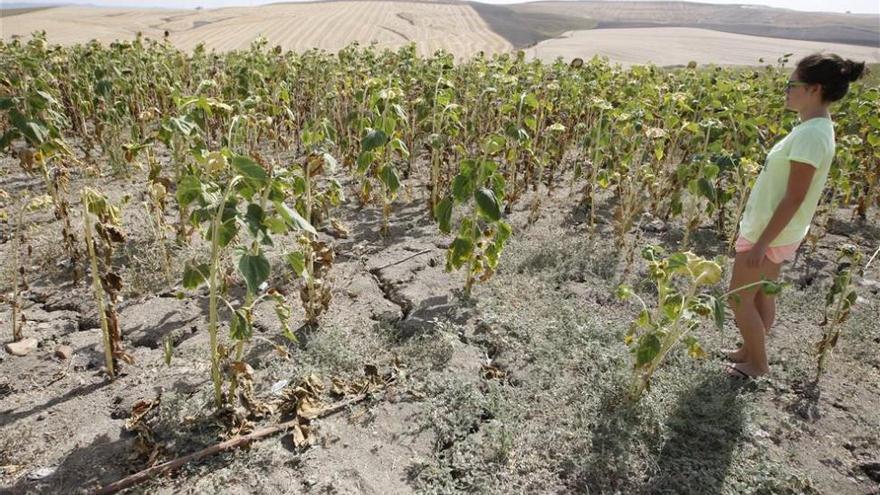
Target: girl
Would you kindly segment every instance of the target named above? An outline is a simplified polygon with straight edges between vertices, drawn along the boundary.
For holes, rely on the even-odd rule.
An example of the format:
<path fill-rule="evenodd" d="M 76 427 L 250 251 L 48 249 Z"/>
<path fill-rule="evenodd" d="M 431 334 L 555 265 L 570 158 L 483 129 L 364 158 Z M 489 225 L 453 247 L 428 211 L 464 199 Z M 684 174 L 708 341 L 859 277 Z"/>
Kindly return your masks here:
<path fill-rule="evenodd" d="M 835 149 L 834 131 L 829 112 L 830 104 L 843 98 L 849 88 L 849 83 L 858 79 L 864 72 L 865 64 L 843 59 L 835 54 L 813 54 L 799 61 L 786 86 L 786 108 L 798 112 L 800 121 L 787 136 L 773 146 L 766 158 L 765 164 L 750 194 L 740 224 L 740 235 L 736 242 L 736 257 L 730 286 L 731 290 L 765 279 L 777 280 L 782 262 L 793 259 L 798 246 L 806 235 L 828 175 Z M 751 378 L 766 374 L 769 370 L 764 337 L 775 319 L 775 300 L 761 291 L 759 285 L 737 292 L 728 302 L 734 311 L 736 323 L 743 338 L 743 346 L 726 354 L 733 363 L 727 366 L 727 373 L 733 376 Z"/>

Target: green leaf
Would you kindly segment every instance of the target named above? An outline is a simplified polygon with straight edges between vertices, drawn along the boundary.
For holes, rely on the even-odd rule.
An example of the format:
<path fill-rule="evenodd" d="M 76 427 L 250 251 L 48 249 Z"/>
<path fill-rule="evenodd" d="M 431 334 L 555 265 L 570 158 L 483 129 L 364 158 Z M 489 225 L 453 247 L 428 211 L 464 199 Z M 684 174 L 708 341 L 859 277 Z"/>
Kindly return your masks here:
<path fill-rule="evenodd" d="M 11 144 L 14 140 L 20 136 L 20 134 L 17 129 L 8 129 L 0 138 L 0 151 L 5 151 Z"/>
<path fill-rule="evenodd" d="M 689 357 L 696 359 L 701 359 L 706 357 L 706 354 L 695 337 L 691 336 L 687 336 L 684 340 L 688 350 Z"/>
<path fill-rule="evenodd" d="M 192 290 L 197 288 L 204 283 L 205 283 L 210 273 L 210 267 L 206 262 L 198 265 L 194 265 L 191 263 L 187 263 L 184 270 L 182 283 L 184 288 Z"/>
<path fill-rule="evenodd" d="M 184 175 L 181 179 L 177 186 L 176 195 L 177 200 L 181 207 L 187 207 L 195 201 L 202 198 L 202 185 L 199 179 L 192 175 Z"/>
<path fill-rule="evenodd" d="M 239 260 L 238 269 L 246 282 L 248 292 L 252 294 L 257 294 L 259 290 L 260 285 L 268 279 L 270 272 L 270 265 L 268 261 L 262 253 L 256 254 L 243 254 Z"/>
<path fill-rule="evenodd" d="M 312 225 L 295 210 L 289 207 L 283 201 L 277 201 L 275 204 L 276 208 L 287 223 L 293 228 L 297 230 L 302 230 L 317 236 L 316 231 Z"/>
<path fill-rule="evenodd" d="M 601 169 L 597 174 L 597 183 L 601 188 L 606 189 L 610 186 L 610 181 L 607 170 Z"/>
<path fill-rule="evenodd" d="M 715 203 L 717 199 L 715 188 L 713 186 L 706 178 L 700 178 L 697 184 L 698 189 L 701 195 L 703 196 L 711 202 Z"/>
<path fill-rule="evenodd" d="M 233 313 L 233 317 L 230 323 L 230 336 L 233 340 L 242 341 L 249 339 L 252 335 L 252 328 L 248 317 L 244 310 L 239 309 Z"/>
<path fill-rule="evenodd" d="M 615 296 L 620 300 L 624 301 L 629 299 L 633 295 L 632 288 L 628 285 L 622 284 L 617 287 L 615 292 Z"/>
<path fill-rule="evenodd" d="M 487 188 L 482 188 L 475 191 L 474 196 L 479 212 L 490 221 L 497 221 L 501 219 L 501 209 L 493 191 Z"/>
<path fill-rule="evenodd" d="M 722 330 L 726 316 L 724 303 L 721 298 L 717 297 L 712 297 L 711 300 L 713 308 L 713 313 L 715 325 L 718 330 Z"/>
<path fill-rule="evenodd" d="M 400 182 L 397 174 L 393 166 L 389 164 L 382 167 L 379 171 L 379 177 L 383 184 L 388 188 L 392 195 L 398 191 L 400 187 Z"/>
<path fill-rule="evenodd" d="M 671 271 L 677 271 L 682 269 L 688 266 L 688 260 L 687 256 L 683 253 L 676 253 L 671 255 L 667 258 L 668 268 Z"/>
<path fill-rule="evenodd" d="M 497 169 L 497 163 L 491 160 L 480 160 L 476 167 L 476 183 L 482 184 L 491 177 L 493 177 Z M 504 175 L 500 174 L 496 174 L 499 175 Z"/>
<path fill-rule="evenodd" d="M 457 203 L 464 203 L 472 194 L 474 187 L 470 174 L 460 173 L 453 179 L 452 188 L 453 197 Z"/>
<path fill-rule="evenodd" d="M 192 134 L 195 130 L 197 128 L 196 125 L 185 118 L 174 117 L 169 120 L 169 124 L 167 127 L 168 130 L 172 132 L 176 131 L 184 136 L 188 136 Z"/>
<path fill-rule="evenodd" d="M 257 203 L 249 203 L 247 209 L 245 216 L 245 222 L 247 225 L 251 235 L 255 237 L 259 236 L 261 233 L 265 233 L 266 229 L 264 225 L 265 218 L 265 212 Z"/>
<path fill-rule="evenodd" d="M 298 340 L 291 330 L 289 325 L 289 321 L 291 317 L 291 311 L 285 300 L 284 296 L 278 293 L 270 293 L 269 296 L 273 302 L 276 315 L 282 328 L 282 334 L 292 342 L 297 342 Z"/>
<path fill-rule="evenodd" d="M 295 176 L 292 180 L 292 188 L 294 195 L 299 196 L 304 196 L 306 188 L 307 183 L 305 178 L 301 176 Z M 282 199 L 287 196 L 282 195 Z"/>
<path fill-rule="evenodd" d="M 506 182 L 502 173 L 496 173 L 492 175 L 491 181 L 492 185 L 492 189 L 495 194 L 496 198 L 503 199 L 505 196 Z"/>
<path fill-rule="evenodd" d="M 31 144 L 38 145 L 44 142 L 49 137 L 49 131 L 44 126 L 37 122 L 27 118 L 16 109 L 12 109 L 9 113 L 10 122 L 22 133 Z"/>
<path fill-rule="evenodd" d="M 101 79 L 95 83 L 95 92 L 100 94 L 106 98 L 108 98 L 111 96 L 112 88 L 112 82 L 106 79 Z"/>
<path fill-rule="evenodd" d="M 705 260 L 701 260 L 697 262 L 692 270 L 694 274 L 697 285 L 713 285 L 720 282 L 722 275 L 722 270 L 719 265 L 712 261 Z"/>
<path fill-rule="evenodd" d="M 492 243 L 487 246 L 484 250 L 485 259 L 486 259 L 488 266 L 494 270 L 497 266 L 501 253 L 496 244 Z"/>
<path fill-rule="evenodd" d="M 301 252 L 296 251 L 288 254 L 286 258 L 289 265 L 298 277 L 302 277 L 305 272 L 306 264 L 305 255 Z"/>
<path fill-rule="evenodd" d="M 376 129 L 368 129 L 367 133 L 362 140 L 361 144 L 362 146 L 362 151 L 370 151 L 384 145 L 388 141 L 388 137 L 382 130 Z"/>
<path fill-rule="evenodd" d="M 359 154 L 357 161 L 357 174 L 364 174 L 367 170 L 372 162 L 374 158 L 374 154 L 370 151 L 364 151 Z"/>
<path fill-rule="evenodd" d="M 451 244 L 447 253 L 447 271 L 460 268 L 465 262 L 467 262 L 473 252 L 473 242 L 469 239 L 461 237 L 457 237 Z"/>
<path fill-rule="evenodd" d="M 233 158 L 232 163 L 233 167 L 247 180 L 259 186 L 261 186 L 267 183 L 269 179 L 267 172 L 258 164 L 249 158 L 241 155 L 237 155 Z"/>
<path fill-rule="evenodd" d="M 380 118 L 379 126 L 382 132 L 387 136 L 393 135 L 397 125 L 397 119 L 393 116 L 388 116 L 384 118 Z"/>
<path fill-rule="evenodd" d="M 719 166 L 713 163 L 711 163 L 704 166 L 702 170 L 702 174 L 707 180 L 711 180 L 715 179 L 718 175 L 720 171 Z"/>
<path fill-rule="evenodd" d="M 650 362 L 659 354 L 661 346 L 660 340 L 655 333 L 648 333 L 640 337 L 636 351 L 636 366 L 641 367 Z"/>
<path fill-rule="evenodd" d="M 784 285 L 778 282 L 764 279 L 760 287 L 761 291 L 766 295 L 773 296 L 777 296 L 782 292 Z"/>
<path fill-rule="evenodd" d="M 647 328 L 651 326 L 652 324 L 650 311 L 645 309 L 640 312 L 638 317 L 635 323 L 640 327 Z"/>
<path fill-rule="evenodd" d="M 409 157 L 410 153 L 405 143 L 400 139 L 393 139 L 391 142 L 391 149 L 399 152 L 401 156 L 405 158 Z"/>
<path fill-rule="evenodd" d="M 502 221 L 497 221 L 496 226 L 497 230 L 495 236 L 495 243 L 498 249 L 502 248 L 505 243 L 510 237 L 512 234 L 512 229 L 510 225 L 506 222 Z"/>
<path fill-rule="evenodd" d="M 441 232 L 447 234 L 451 232 L 451 219 L 453 208 L 453 202 L 450 197 L 446 197 L 435 206 L 435 210 L 434 212 L 435 218 L 439 224 L 439 228 Z"/>
<path fill-rule="evenodd" d="M 493 155 L 504 149 L 506 143 L 506 139 L 500 135 L 494 134 L 489 136 L 483 141 L 482 146 L 482 151 L 487 155 Z"/>
<path fill-rule="evenodd" d="M 281 234 L 287 232 L 287 225 L 283 218 L 275 217 L 265 218 L 264 222 L 270 233 L 275 234 Z"/>
<path fill-rule="evenodd" d="M 681 295 L 677 293 L 674 293 L 667 295 L 662 305 L 662 312 L 671 320 L 675 320 L 680 312 L 684 301 Z"/>
<path fill-rule="evenodd" d="M 221 247 L 228 246 L 238 233 L 238 226 L 234 219 L 227 220 L 220 223 L 218 235 L 218 242 Z M 209 236 L 209 239 L 214 235 L 210 227 L 208 232 Z"/>

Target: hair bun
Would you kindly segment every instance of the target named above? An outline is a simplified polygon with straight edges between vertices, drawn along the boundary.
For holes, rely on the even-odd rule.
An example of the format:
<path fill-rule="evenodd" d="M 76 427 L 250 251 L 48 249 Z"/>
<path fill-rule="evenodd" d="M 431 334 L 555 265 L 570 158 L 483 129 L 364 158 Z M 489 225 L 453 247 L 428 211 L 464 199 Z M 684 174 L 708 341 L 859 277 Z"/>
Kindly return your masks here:
<path fill-rule="evenodd" d="M 848 81 L 852 82 L 857 80 L 863 75 L 865 68 L 865 62 L 856 62 L 852 60 L 848 59 L 845 60 L 841 69 L 841 75 L 845 77 Z"/>

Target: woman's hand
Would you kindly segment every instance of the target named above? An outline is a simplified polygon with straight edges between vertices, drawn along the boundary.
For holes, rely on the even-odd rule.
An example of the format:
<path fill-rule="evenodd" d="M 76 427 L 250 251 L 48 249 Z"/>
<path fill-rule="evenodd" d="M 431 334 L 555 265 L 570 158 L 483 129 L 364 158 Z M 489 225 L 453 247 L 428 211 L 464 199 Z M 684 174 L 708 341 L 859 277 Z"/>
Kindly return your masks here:
<path fill-rule="evenodd" d="M 746 264 L 750 268 L 755 269 L 760 267 L 765 257 L 768 246 L 762 243 L 756 243 L 746 254 L 745 260 Z"/>

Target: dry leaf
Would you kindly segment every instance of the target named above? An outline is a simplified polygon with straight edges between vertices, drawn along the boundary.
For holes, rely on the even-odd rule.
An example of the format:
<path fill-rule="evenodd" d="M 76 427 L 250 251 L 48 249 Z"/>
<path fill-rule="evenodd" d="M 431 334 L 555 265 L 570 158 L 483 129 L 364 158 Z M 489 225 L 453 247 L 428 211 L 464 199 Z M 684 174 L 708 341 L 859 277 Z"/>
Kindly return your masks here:
<path fill-rule="evenodd" d="M 311 397 L 305 397 L 299 401 L 297 413 L 301 418 L 308 419 L 314 419 L 320 416 L 323 411 L 323 408 L 318 400 Z"/>
<path fill-rule="evenodd" d="M 484 379 L 501 379 L 505 377 L 506 373 L 502 370 L 494 366 L 488 365 L 481 365 L 481 374 Z"/>
<path fill-rule="evenodd" d="M 252 379 L 254 370 L 250 365 L 242 361 L 235 361 L 230 366 L 231 370 L 234 375 L 243 375 Z"/>
<path fill-rule="evenodd" d="M 126 429 L 131 430 L 138 424 L 145 415 L 159 405 L 160 401 L 160 397 L 156 397 L 155 399 L 149 400 L 144 399 L 137 401 L 132 407 L 131 417 L 127 420 L 125 425 Z"/>
<path fill-rule="evenodd" d="M 307 447 L 311 445 L 312 441 L 310 429 L 306 426 L 296 424 L 292 429 L 291 434 L 291 438 L 293 443 L 296 447 L 301 448 Z"/>

